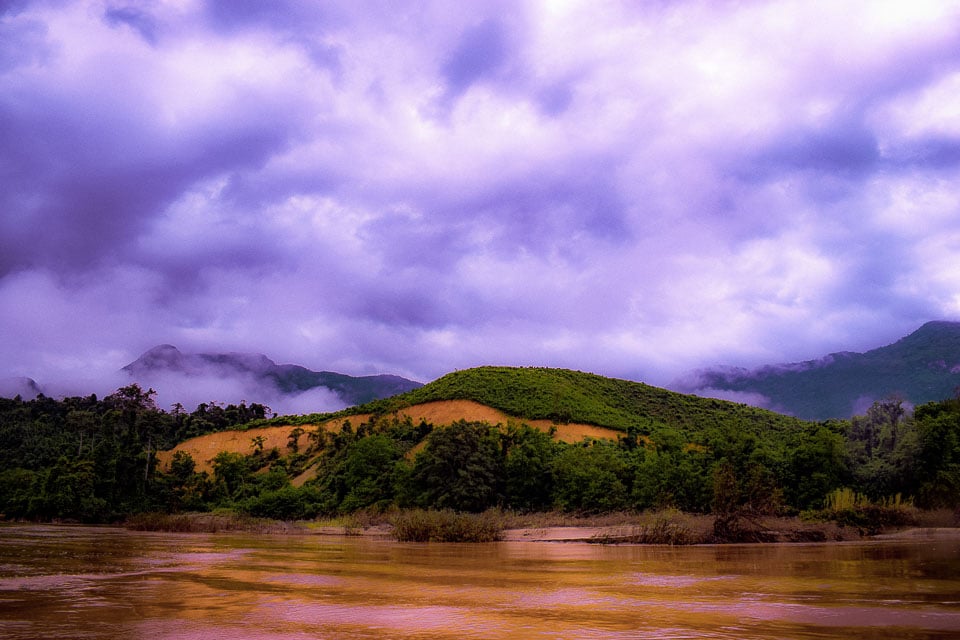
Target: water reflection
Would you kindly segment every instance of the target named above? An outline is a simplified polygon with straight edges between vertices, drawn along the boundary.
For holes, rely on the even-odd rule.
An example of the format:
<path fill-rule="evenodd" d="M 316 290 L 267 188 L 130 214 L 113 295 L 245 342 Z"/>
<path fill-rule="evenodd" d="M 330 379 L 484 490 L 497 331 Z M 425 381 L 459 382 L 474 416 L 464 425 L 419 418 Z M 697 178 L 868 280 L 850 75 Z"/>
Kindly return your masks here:
<path fill-rule="evenodd" d="M 134 533 L 112 528 L 0 526 L 0 638 L 274 638 L 288 640 L 311 638 L 946 638 L 960 635 L 960 543 L 955 539 L 828 545 L 751 545 L 708 547 L 620 547 L 522 542 L 479 545 L 405 544 L 358 538 Z"/>

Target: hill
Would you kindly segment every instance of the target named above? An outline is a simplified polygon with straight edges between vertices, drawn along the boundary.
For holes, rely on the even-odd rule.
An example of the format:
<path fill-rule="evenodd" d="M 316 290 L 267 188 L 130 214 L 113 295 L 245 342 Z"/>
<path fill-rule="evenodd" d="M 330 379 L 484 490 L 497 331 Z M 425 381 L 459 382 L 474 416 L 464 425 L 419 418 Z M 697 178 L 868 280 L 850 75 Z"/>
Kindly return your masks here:
<path fill-rule="evenodd" d="M 122 369 L 140 384 L 149 384 L 161 377 L 169 383 L 171 376 L 186 382 L 208 376 L 218 379 L 244 379 L 266 387 L 265 395 L 278 394 L 295 395 L 321 387 L 332 391 L 347 405 L 355 405 L 405 392 L 420 387 L 420 383 L 394 375 L 353 376 L 329 371 L 314 371 L 295 364 L 279 364 L 261 354 L 245 353 L 207 353 L 185 354 L 174 346 L 165 344 L 152 348 Z"/>
<path fill-rule="evenodd" d="M 561 369 L 482 367 L 451 373 L 423 387 L 336 413 L 266 419 L 263 405 L 205 405 L 190 413 L 159 410 L 149 393 L 133 383 L 106 397 L 0 399 L 0 517 L 110 521 L 143 511 L 201 511 L 231 509 L 256 516 L 296 519 L 407 506 L 479 512 L 493 506 L 521 511 L 557 509 L 574 513 L 673 507 L 694 512 L 729 514 L 742 507 L 751 513 L 820 509 L 839 488 L 878 502 L 901 493 L 923 506 L 955 508 L 960 400 L 924 405 L 906 419 L 892 402 L 854 421 L 808 422 L 742 404 L 681 394 L 639 383 Z"/>
<path fill-rule="evenodd" d="M 496 409 L 518 420 L 545 420 L 557 423 L 581 423 L 625 432 L 632 428 L 643 434 L 658 426 L 664 426 L 690 433 L 721 425 L 734 425 L 748 432 L 756 432 L 794 428 L 802 424 L 798 419 L 749 405 L 679 393 L 641 383 L 570 370 L 533 367 L 506 367 L 486 366 L 451 373 L 411 391 L 348 409 L 335 415 L 395 413 L 409 407 L 440 401 L 467 400 Z M 311 415 L 292 419 L 315 422 L 325 416 Z M 277 423 L 291 418 L 276 418 Z"/>
<path fill-rule="evenodd" d="M 953 397 L 960 382 L 960 323 L 938 321 L 926 323 L 916 331 L 892 344 L 862 353 L 844 352 L 831 354 L 819 359 L 797 363 L 765 366 L 754 370 L 738 369 L 710 369 L 698 372 L 693 381 L 675 385 L 680 390 L 699 394 L 737 397 L 760 396 L 756 404 L 808 420 L 823 420 L 833 418 L 846 418 L 862 413 L 875 401 L 896 396 L 913 405 L 917 405 Z"/>
<path fill-rule="evenodd" d="M 185 459 L 194 468 L 226 478 L 227 465 L 239 465 L 261 474 L 282 469 L 302 494 L 264 495 L 263 500 L 311 499 L 322 512 L 346 512 L 369 506 L 409 505 L 475 511 L 496 505 L 517 509 L 556 508 L 569 511 L 604 511 L 672 505 L 685 510 L 709 511 L 715 473 L 726 469 L 738 486 L 733 495 L 804 508 L 821 503 L 826 492 L 838 485 L 843 473 L 843 424 L 815 424 L 743 404 L 677 393 L 640 383 L 562 369 L 486 367 L 453 372 L 412 391 L 334 413 L 277 417 L 248 424 L 245 432 L 223 432 L 189 440 L 160 455 L 161 466 L 175 475 Z M 249 508 L 255 515 L 261 509 L 251 501 Z"/>

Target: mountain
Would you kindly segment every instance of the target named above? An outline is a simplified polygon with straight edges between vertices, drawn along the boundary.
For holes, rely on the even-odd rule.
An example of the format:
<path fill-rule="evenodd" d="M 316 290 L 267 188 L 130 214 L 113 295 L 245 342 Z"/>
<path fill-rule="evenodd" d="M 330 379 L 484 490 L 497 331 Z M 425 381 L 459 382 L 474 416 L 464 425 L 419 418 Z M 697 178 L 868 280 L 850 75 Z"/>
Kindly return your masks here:
<path fill-rule="evenodd" d="M 355 405 L 417 389 L 422 384 L 394 375 L 377 375 L 356 377 L 329 371 L 314 371 L 298 365 L 276 363 L 262 354 L 240 353 L 208 353 L 186 354 L 172 345 L 164 344 L 150 349 L 133 362 L 121 369 L 139 382 L 147 383 L 162 377 L 167 380 L 171 376 L 185 380 L 213 377 L 219 379 L 243 379 L 267 386 L 272 394 L 296 395 L 322 387 L 333 392 L 347 405 Z"/>
<path fill-rule="evenodd" d="M 817 360 L 788 364 L 763 366 L 757 369 L 714 368 L 696 372 L 693 380 L 672 385 L 679 390 L 705 395 L 746 400 L 754 404 L 809 420 L 845 418 L 862 413 L 875 401 L 894 396 L 914 405 L 953 397 L 960 382 L 960 322 L 935 321 L 926 323 L 914 332 L 892 344 L 862 353 L 844 352 L 831 354 Z"/>

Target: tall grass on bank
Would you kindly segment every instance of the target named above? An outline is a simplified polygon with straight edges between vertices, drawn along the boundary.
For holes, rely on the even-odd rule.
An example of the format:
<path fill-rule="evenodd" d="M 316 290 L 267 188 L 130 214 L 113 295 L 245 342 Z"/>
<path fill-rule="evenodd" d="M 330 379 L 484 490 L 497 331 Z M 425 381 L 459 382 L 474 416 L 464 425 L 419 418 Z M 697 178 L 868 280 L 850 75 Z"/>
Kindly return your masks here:
<path fill-rule="evenodd" d="M 806 519 L 835 521 L 839 526 L 853 526 L 864 530 L 870 534 L 874 534 L 888 527 L 914 526 L 918 521 L 918 512 L 910 499 L 904 499 L 898 494 L 872 502 L 868 497 L 849 488 L 841 488 L 833 491 L 827 495 L 822 510 L 801 514 Z"/>
<path fill-rule="evenodd" d="M 451 510 L 430 510 L 416 509 L 397 513 L 392 519 L 396 540 L 408 542 L 490 542 L 502 539 L 504 527 L 504 517 L 499 511 L 489 510 L 479 514 L 465 513 L 458 513 Z"/>
<path fill-rule="evenodd" d="M 619 528 L 593 536 L 588 541 L 592 543 L 605 544 L 641 544 L 682 545 L 699 544 L 707 541 L 706 533 L 697 529 L 684 514 L 675 510 L 666 510 L 652 514 L 652 519 L 632 526 Z"/>
<path fill-rule="evenodd" d="M 259 533 L 282 533 L 301 532 L 301 528 L 288 522 L 259 518 L 233 513 L 206 513 L 168 514 L 152 512 L 132 515 L 125 521 L 124 526 L 129 529 L 139 531 L 155 531 L 181 533 L 216 533 L 233 531 Z"/>

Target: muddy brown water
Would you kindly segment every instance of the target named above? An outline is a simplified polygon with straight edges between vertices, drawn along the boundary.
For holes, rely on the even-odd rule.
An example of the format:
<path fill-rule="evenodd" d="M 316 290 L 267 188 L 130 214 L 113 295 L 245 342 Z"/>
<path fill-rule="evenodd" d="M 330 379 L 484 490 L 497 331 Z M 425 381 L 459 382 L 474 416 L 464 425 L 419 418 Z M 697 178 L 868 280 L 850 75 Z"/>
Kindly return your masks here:
<path fill-rule="evenodd" d="M 910 540 L 813 545 L 746 545 L 685 547 L 603 546 L 575 543 L 414 544 L 356 537 L 231 534 L 158 534 L 97 527 L 0 525 L 0 638 L 204 639 L 511 638 L 631 639 L 636 638 L 960 638 L 960 541 L 957 537 L 923 536 Z"/>

